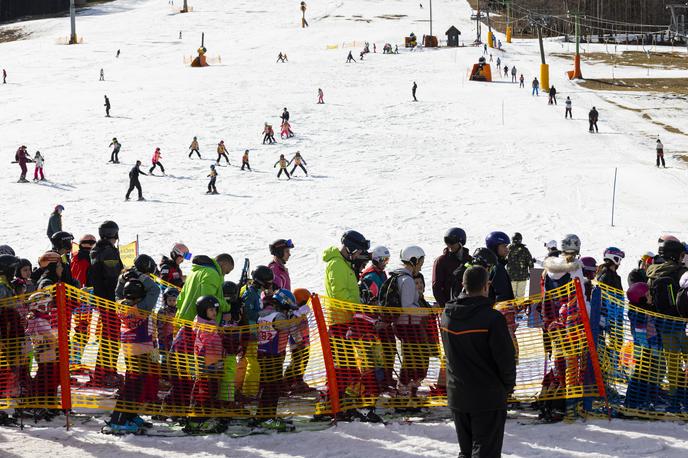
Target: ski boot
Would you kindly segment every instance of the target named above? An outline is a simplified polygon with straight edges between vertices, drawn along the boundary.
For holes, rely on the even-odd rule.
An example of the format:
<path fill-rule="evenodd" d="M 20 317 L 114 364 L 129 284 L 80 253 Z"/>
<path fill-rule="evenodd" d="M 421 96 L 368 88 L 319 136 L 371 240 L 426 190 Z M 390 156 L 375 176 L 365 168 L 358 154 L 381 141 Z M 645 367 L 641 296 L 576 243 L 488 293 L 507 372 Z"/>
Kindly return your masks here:
<path fill-rule="evenodd" d="M 196 434 L 200 435 L 209 434 L 218 434 L 224 432 L 227 428 L 225 423 L 215 418 L 205 420 L 201 419 L 190 419 L 187 423 L 183 430 L 185 433 L 194 435 Z"/>
<path fill-rule="evenodd" d="M 127 421 L 121 424 L 109 422 L 101 429 L 101 433 L 108 434 L 118 435 L 131 434 L 140 434 L 143 432 L 140 427 L 131 421 Z"/>
<path fill-rule="evenodd" d="M 145 420 L 137 414 L 135 417 L 131 419 L 131 422 L 135 424 L 140 428 L 152 428 L 153 424 L 152 423 Z"/>

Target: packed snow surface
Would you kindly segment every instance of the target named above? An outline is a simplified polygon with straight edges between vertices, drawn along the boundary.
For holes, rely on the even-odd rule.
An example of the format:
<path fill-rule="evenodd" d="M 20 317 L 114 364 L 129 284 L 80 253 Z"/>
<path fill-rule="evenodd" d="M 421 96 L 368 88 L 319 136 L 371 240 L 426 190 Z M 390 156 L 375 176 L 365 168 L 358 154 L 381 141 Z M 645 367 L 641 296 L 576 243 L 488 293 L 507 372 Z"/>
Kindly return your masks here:
<path fill-rule="evenodd" d="M 591 92 L 566 80 L 564 73 L 573 63 L 550 57 L 551 82 L 558 90 L 559 106 L 548 106 L 546 96 L 531 97 L 530 81 L 539 74 L 539 54 L 536 41 L 517 40 L 492 54 L 525 75 L 526 89 L 496 75 L 494 84 L 467 81 L 467 72 L 483 51 L 474 47 L 407 52 L 402 37 L 429 33 L 428 8 L 420 9 L 417 1 L 327 0 L 309 2 L 309 28 L 301 29 L 298 2 L 282 0 L 262 1 L 195 0 L 190 14 L 178 14 L 163 0 L 118 0 L 80 10 L 76 29 L 85 42 L 75 47 L 55 44 L 69 33 L 68 17 L 45 19 L 18 24 L 31 34 L 27 40 L 0 44 L 0 67 L 8 69 L 8 84 L 0 86 L 0 149 L 6 165 L 0 169 L 3 223 L 0 227 L 0 243 L 10 243 L 20 255 L 33 260 L 48 247 L 45 231 L 49 213 L 57 203 L 65 205 L 64 228 L 77 235 L 94 232 L 101 221 L 112 218 L 120 224 L 122 243 L 139 238 L 142 253 L 165 254 L 176 240 L 185 242 L 195 254 L 229 252 L 237 259 L 249 257 L 254 265 L 269 261 L 268 243 L 277 238 L 291 238 L 296 246 L 289 266 L 294 286 L 322 291 L 322 249 L 337 242 L 343 230 L 353 228 L 395 253 L 408 243 L 422 246 L 431 260 L 442 251 L 442 233 L 452 225 L 466 228 L 469 248 L 479 247 L 488 231 L 521 232 L 536 257 L 543 258 L 542 242 L 574 232 L 582 238 L 583 254 L 600 258 L 604 248 L 613 244 L 627 251 L 626 273 L 643 251 L 656 250 L 657 235 L 669 231 L 686 240 L 686 166 L 674 156 L 686 150 L 686 139 L 643 118 L 639 108 L 652 110 L 652 117 L 688 133 L 684 99 L 665 95 Z M 179 439 L 102 437 L 95 428 L 0 430 L 0 456 L 148 456 L 215 455 L 276 457 L 289 456 L 454 456 L 459 452 L 452 424 L 381 425 L 348 424 L 327 431 L 232 440 L 218 436 Z M 623 421 L 527 426 L 509 420 L 504 450 L 508 456 L 686 456 L 685 425 Z M 462 30 L 462 41 L 473 42 L 475 29 L 466 0 L 446 0 L 433 3 L 433 32 L 441 38 L 451 24 Z M 124 202 L 129 170 L 138 158 L 147 172 L 154 149 L 160 146 L 167 177 L 141 177 L 146 202 Z M 44 153 L 47 182 L 19 184 L 14 152 L 22 144 Z M 273 165 L 281 153 L 289 157 L 301 150 L 310 175 L 277 181 Z M 220 139 L 228 146 L 232 167 L 219 167 L 218 196 L 205 195 L 208 171 Z M 270 146 L 261 144 L 263 123 L 270 122 L 279 136 L 279 114 L 288 106 L 295 137 Z M 595 64 L 582 67 L 587 77 L 644 77 L 647 70 Z M 213 66 L 197 69 L 183 63 L 199 46 L 202 31 Z M 668 169 L 654 167 L 654 145 L 658 134 L 665 145 Z M 377 52 L 356 63 L 344 64 L 350 49 L 357 61 L 364 41 L 376 44 Z M 587 111 L 595 105 L 600 113 L 600 134 L 587 133 Z M 107 164 L 112 137 L 123 143 L 119 165 Z M 203 160 L 187 158 L 191 137 L 198 136 Z M 614 228 L 610 226 L 614 169 L 618 169 Z M 252 173 L 238 169 L 244 149 L 250 149 Z M 572 97 L 574 120 L 564 120 L 563 102 L 567 95 Z M 571 50 L 571 45 L 552 40 L 545 45 L 550 52 Z M 385 42 L 401 45 L 399 55 L 382 55 Z M 677 71 L 652 69 L 652 76 L 683 76 Z M 111 118 L 104 117 L 103 96 L 107 94 L 112 104 Z M 411 84 L 417 81 L 419 102 L 411 102 Z M 318 87 L 324 89 L 325 105 L 316 104 Z M 289 63 L 275 63 L 279 51 L 288 54 Z M 97 81 L 102 67 L 106 81 Z"/>

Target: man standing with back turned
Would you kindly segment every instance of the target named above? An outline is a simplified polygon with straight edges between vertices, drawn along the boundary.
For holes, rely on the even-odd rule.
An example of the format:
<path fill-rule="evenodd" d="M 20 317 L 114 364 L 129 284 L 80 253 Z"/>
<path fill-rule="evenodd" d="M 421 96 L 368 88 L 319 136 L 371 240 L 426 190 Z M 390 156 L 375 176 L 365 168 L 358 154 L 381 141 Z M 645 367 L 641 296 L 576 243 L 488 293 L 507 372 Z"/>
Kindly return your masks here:
<path fill-rule="evenodd" d="M 463 278 L 464 291 L 459 298 L 446 304 L 441 326 L 443 343 L 447 360 L 447 381 L 448 405 L 452 410 L 460 448 L 459 458 L 489 458 L 501 456 L 507 409 L 507 398 L 513 390 L 516 380 L 515 352 L 505 319 L 500 312 L 493 309 L 493 304 L 489 297 L 488 271 L 480 266 L 474 266 L 467 269 Z"/>

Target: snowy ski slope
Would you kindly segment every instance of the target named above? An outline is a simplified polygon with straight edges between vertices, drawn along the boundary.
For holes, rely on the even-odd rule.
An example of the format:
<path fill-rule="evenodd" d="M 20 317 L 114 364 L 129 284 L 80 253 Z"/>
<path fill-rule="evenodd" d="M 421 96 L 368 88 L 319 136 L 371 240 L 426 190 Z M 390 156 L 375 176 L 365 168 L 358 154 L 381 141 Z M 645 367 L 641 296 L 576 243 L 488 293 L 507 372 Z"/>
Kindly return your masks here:
<path fill-rule="evenodd" d="M 571 62 L 550 57 L 551 82 L 559 91 L 557 108 L 530 94 L 530 80 L 539 73 L 537 43 L 517 40 L 499 56 L 526 76 L 526 90 L 497 77 L 493 84 L 466 82 L 466 71 L 483 53 L 474 47 L 381 54 L 383 43 L 402 44 L 404 35 L 428 33 L 428 9 L 419 10 L 417 1 L 359 0 L 314 0 L 308 3 L 309 29 L 300 29 L 298 2 L 195 0 L 193 14 L 175 14 L 164 0 L 118 0 L 81 10 L 76 26 L 85 43 L 76 47 L 55 44 L 70 31 L 67 17 L 20 23 L 31 35 L 28 40 L 0 44 L 0 66 L 8 70 L 8 85 L 0 85 L 0 197 L 3 221 L 0 227 L 0 243 L 10 243 L 22 256 L 34 259 L 48 247 L 45 231 L 50 210 L 58 203 L 65 205 L 64 228 L 77 235 L 92 231 L 106 218 L 119 222 L 123 243 L 140 236 L 142 251 L 157 256 L 182 240 L 197 254 L 227 251 L 237 258 L 250 257 L 253 264 L 268 262 L 267 244 L 276 237 L 292 238 L 296 246 L 289 266 L 294 286 L 322 291 L 322 248 L 337 242 L 342 231 L 352 227 L 395 252 L 408 243 L 421 245 L 432 259 L 441 252 L 443 231 L 457 224 L 468 230 L 468 246 L 475 249 L 490 230 L 520 231 L 536 256 L 543 256 L 542 242 L 572 231 L 582 237 L 584 254 L 599 257 L 606 246 L 619 245 L 629 256 L 625 272 L 645 250 L 655 250 L 658 233 L 670 230 L 686 240 L 686 167 L 672 158 L 673 152 L 687 150 L 685 137 L 662 131 L 639 114 L 608 102 L 656 107 L 665 121 L 688 132 L 684 100 L 648 95 L 592 93 L 564 79 Z M 346 425 L 320 433 L 228 440 L 216 437 L 164 441 L 142 438 L 108 439 L 85 427 L 71 432 L 34 428 L 31 435 L 0 430 L 0 456 L 35 456 L 45 452 L 67 456 L 169 456 L 195 454 L 241 456 L 454 456 L 458 449 L 451 424 L 406 426 Z M 638 455 L 681 456 L 687 447 L 685 426 L 614 421 L 531 427 L 508 422 L 504 453 L 510 456 Z M 455 24 L 469 43 L 475 34 L 467 1 L 446 0 L 433 2 L 435 35 Z M 147 169 L 155 147 L 159 146 L 168 177 L 141 177 L 147 202 L 124 202 L 129 167 L 139 158 Z M 19 167 L 11 163 L 20 144 L 44 153 L 47 184 L 18 184 Z M 278 181 L 273 165 L 281 152 L 290 157 L 299 149 L 308 163 L 310 176 Z M 271 122 L 279 135 L 279 113 L 288 106 L 296 137 L 267 147 L 261 144 L 263 122 Z M 208 171 L 220 139 L 227 143 L 233 167 L 219 168 L 218 196 L 205 196 Z M 182 63 L 199 46 L 202 31 L 209 56 L 220 56 L 223 63 L 199 70 Z M 361 46 L 341 49 L 342 43 L 367 41 L 377 44 L 378 52 L 355 64 L 344 64 L 349 48 L 357 60 Z M 658 171 L 654 166 L 654 141 L 661 134 L 670 168 Z M 600 134 L 587 134 L 587 112 L 593 104 L 600 112 Z M 585 76 L 611 77 L 611 67 L 601 64 L 583 66 Z M 618 168 L 615 228 L 609 227 L 614 167 Z M 112 136 L 123 144 L 119 165 L 107 164 Z M 198 135 L 203 161 L 186 157 L 192 136 Z M 250 148 L 253 173 L 239 171 L 241 153 Z M 574 101 L 574 121 L 564 120 L 563 101 L 568 94 Z M 643 77 L 646 70 L 616 67 L 615 76 Z M 112 100 L 112 118 L 104 117 L 103 94 Z M 571 46 L 551 40 L 547 51 L 559 52 Z M 652 76 L 683 76 L 677 71 L 652 70 Z M 279 51 L 288 53 L 289 64 L 275 64 Z M 418 82 L 418 103 L 411 102 L 412 81 Z M 316 105 L 318 86 L 325 92 L 325 105 Z M 97 81 L 102 67 L 107 81 Z"/>

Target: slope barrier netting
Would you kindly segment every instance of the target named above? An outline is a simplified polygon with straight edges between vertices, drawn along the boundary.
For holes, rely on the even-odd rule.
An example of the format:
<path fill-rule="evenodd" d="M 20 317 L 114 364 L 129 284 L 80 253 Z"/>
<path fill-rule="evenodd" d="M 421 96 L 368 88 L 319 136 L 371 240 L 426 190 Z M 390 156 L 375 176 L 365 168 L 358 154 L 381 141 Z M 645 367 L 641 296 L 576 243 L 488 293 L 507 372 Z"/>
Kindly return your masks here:
<path fill-rule="evenodd" d="M 15 296 L 0 302 L 0 409 L 55 409 L 94 412 L 120 411 L 170 417 L 260 417 L 329 414 L 352 408 L 372 407 L 397 409 L 442 407 L 447 405 L 440 308 L 395 308 L 348 303 L 315 295 L 296 317 L 284 319 L 269 314 L 254 325 L 179 320 L 161 301 L 152 313 L 97 297 L 87 291 L 60 284 L 30 295 Z M 506 318 L 517 352 L 517 382 L 511 401 L 524 404 L 560 401 L 568 413 L 607 413 L 606 399 L 614 412 L 645 418 L 688 418 L 688 402 L 686 321 L 626 304 L 622 293 L 599 284 L 588 304 L 577 281 L 544 294 L 495 305 Z M 158 280 L 162 290 L 169 286 Z"/>

